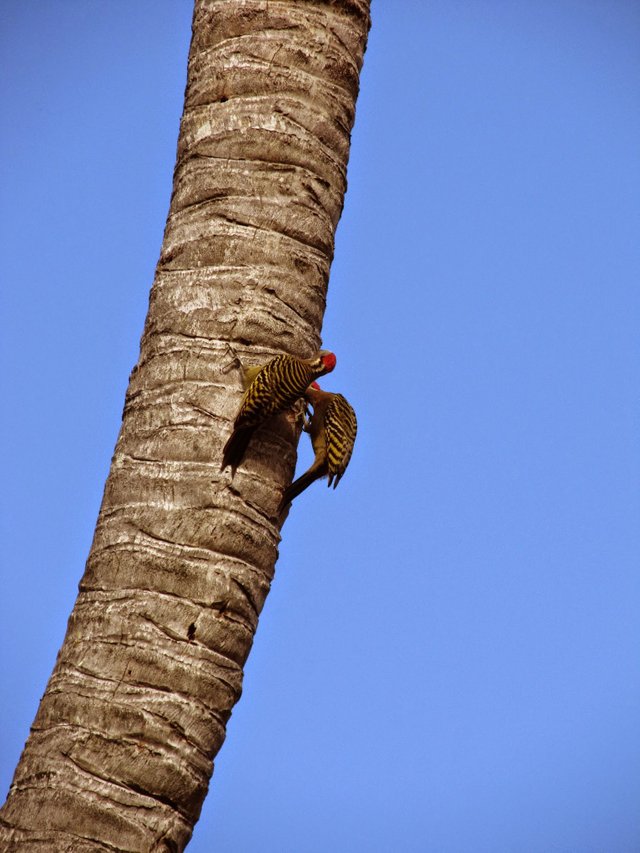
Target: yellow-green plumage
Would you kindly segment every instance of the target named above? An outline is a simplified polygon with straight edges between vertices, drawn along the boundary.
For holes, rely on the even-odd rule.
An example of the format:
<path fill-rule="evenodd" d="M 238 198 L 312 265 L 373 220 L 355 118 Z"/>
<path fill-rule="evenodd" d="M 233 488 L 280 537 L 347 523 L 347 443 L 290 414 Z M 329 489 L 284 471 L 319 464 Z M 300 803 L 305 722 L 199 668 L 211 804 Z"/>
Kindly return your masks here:
<path fill-rule="evenodd" d="M 353 451 L 357 430 L 357 422 L 355 412 L 346 399 L 341 394 L 334 394 L 327 407 L 324 422 L 324 429 L 326 436 L 326 445 L 328 476 L 328 486 L 336 487 L 347 467 Z"/>
<path fill-rule="evenodd" d="M 289 409 L 303 396 L 308 386 L 317 378 L 333 369 L 336 361 L 334 354 L 327 351 L 321 351 L 311 359 L 301 359 L 286 354 L 278 355 L 261 368 L 253 368 L 247 371 L 247 386 L 237 415 L 235 419 L 233 431 L 224 448 L 223 455 L 222 470 L 231 465 L 233 474 L 243 458 L 250 440 L 256 428 L 273 416 Z"/>
<path fill-rule="evenodd" d="M 357 422 L 355 411 L 342 395 L 322 391 L 318 388 L 310 387 L 304 395 L 313 406 L 313 414 L 309 427 L 309 431 L 315 456 L 313 465 L 284 492 L 280 507 L 281 511 L 285 507 L 314 481 L 324 476 L 328 476 L 328 486 L 336 487 L 348 466 L 354 447 L 357 431 Z"/>

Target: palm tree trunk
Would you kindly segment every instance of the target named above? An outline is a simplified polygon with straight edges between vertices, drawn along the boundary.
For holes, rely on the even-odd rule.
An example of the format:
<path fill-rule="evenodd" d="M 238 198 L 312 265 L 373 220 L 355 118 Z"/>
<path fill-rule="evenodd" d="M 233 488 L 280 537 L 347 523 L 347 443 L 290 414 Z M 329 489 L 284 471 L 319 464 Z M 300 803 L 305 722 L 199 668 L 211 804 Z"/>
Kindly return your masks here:
<path fill-rule="evenodd" d="M 294 468 L 296 434 L 286 423 L 259 433 L 234 479 L 220 469 L 221 451 L 243 390 L 236 355 L 246 364 L 262 362 L 279 351 L 308 357 L 318 348 L 336 227 L 343 205 L 351 128 L 369 22 L 369 0 L 196 0 L 187 84 L 170 208 L 138 361 L 132 373 L 118 439 L 89 557 L 65 638 L 0 817 L 0 849 L 26 851 L 181 851 L 189 840 L 202 805 L 230 713 L 241 692 L 243 668 L 273 576 L 279 541 L 278 502 Z"/>

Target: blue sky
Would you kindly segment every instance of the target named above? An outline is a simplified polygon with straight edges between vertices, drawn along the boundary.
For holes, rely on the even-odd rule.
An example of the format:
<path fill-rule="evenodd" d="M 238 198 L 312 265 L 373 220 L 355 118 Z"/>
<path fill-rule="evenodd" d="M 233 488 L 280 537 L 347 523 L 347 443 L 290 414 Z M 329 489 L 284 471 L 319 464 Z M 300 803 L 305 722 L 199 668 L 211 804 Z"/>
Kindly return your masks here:
<path fill-rule="evenodd" d="M 277 571 L 206 804 L 189 851 L 235 853 L 388 853 L 632 853 L 640 849 L 640 579 L 638 393 L 640 294 L 640 6 L 633 2 L 373 0 L 373 24 L 362 77 L 344 215 L 339 227 L 323 335 L 340 360 L 324 387 L 345 393 L 359 413 L 359 436 L 350 468 L 335 493 L 317 485 L 299 498 L 286 524 Z M 0 762 L 3 795 L 57 654 L 84 566 L 119 424 L 129 369 L 134 365 L 167 210 L 185 77 L 191 13 L 190 0 L 121 2 L 5 0 L 0 11 L 1 89 L 2 392 L 2 684 Z"/>

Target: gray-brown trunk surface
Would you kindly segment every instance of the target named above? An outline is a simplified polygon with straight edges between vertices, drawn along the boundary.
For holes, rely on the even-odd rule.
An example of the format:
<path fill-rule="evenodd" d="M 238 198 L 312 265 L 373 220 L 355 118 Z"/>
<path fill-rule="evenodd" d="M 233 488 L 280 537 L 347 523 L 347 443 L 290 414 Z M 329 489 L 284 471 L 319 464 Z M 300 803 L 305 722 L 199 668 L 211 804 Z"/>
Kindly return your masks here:
<path fill-rule="evenodd" d="M 67 633 L 0 816 L 0 845 L 6 851 L 181 851 L 187 843 L 200 811 L 231 709 L 241 694 L 243 668 L 273 576 L 279 540 L 278 502 L 295 466 L 296 425 L 285 418 L 258 433 L 234 479 L 220 471 L 221 452 L 243 391 L 236 355 L 246 364 L 257 364 L 282 351 L 306 357 L 318 349 L 336 226 L 342 209 L 354 108 L 369 22 L 369 0 L 326 2 L 294 0 L 197 0 L 171 203 L 138 361 L 130 378 L 123 419 L 89 557 Z"/>

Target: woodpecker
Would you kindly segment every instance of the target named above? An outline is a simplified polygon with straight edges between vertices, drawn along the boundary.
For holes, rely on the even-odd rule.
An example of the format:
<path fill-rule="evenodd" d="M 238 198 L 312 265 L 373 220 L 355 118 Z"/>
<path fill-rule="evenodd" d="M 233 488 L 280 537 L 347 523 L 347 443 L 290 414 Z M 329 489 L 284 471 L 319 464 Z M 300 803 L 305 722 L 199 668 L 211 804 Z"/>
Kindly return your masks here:
<path fill-rule="evenodd" d="M 351 457 L 357 433 L 357 421 L 355 411 L 342 395 L 322 391 L 315 381 L 306 391 L 305 398 L 313 407 L 313 414 L 307 429 L 310 434 L 315 457 L 314 461 L 310 468 L 289 486 L 284 492 L 280 506 L 280 512 L 314 481 L 324 476 L 328 476 L 328 486 L 335 488 L 345 472 Z"/>
<path fill-rule="evenodd" d="M 249 368 L 245 373 L 245 391 L 238 414 L 235 419 L 232 433 L 224 448 L 221 470 L 231 465 L 233 475 L 243 458 L 252 435 L 259 426 L 273 416 L 289 409 L 300 398 L 313 380 L 333 370 L 336 364 L 336 354 L 322 349 L 312 358 L 302 359 L 286 354 L 277 355 L 264 366 Z"/>

